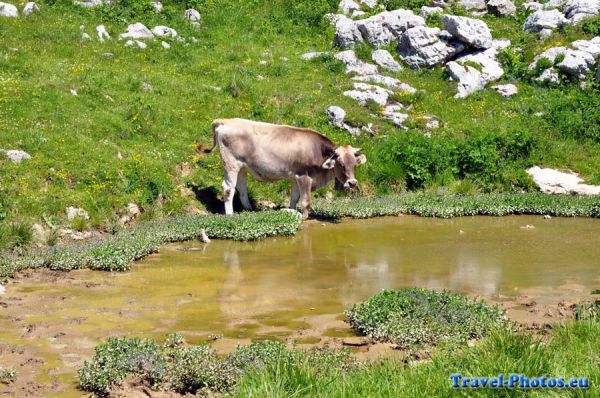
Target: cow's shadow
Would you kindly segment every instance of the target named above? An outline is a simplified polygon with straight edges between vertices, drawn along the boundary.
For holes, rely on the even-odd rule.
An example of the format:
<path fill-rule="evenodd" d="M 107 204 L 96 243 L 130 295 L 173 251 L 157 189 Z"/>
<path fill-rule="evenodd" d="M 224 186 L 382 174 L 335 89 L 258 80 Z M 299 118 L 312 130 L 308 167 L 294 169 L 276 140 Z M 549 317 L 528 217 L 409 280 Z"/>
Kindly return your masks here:
<path fill-rule="evenodd" d="M 222 199 L 222 193 L 217 190 L 214 186 L 202 188 L 198 186 L 192 185 L 191 188 L 194 193 L 197 200 L 202 203 L 208 212 L 224 214 L 224 203 Z M 244 210 L 238 196 L 236 191 L 233 202 L 234 212 L 240 212 Z M 249 198 L 253 208 L 256 209 L 256 203 L 252 196 L 249 193 Z"/>

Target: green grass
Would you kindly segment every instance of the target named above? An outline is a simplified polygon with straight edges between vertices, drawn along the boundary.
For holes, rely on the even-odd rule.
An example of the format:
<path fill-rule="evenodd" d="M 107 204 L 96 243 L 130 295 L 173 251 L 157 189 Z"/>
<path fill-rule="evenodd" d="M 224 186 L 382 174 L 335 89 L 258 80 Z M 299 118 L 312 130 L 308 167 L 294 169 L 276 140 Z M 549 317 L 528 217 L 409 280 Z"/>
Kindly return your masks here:
<path fill-rule="evenodd" d="M 483 301 L 472 299 L 445 291 L 440 292 L 419 288 L 406 288 L 398 290 L 387 290 L 370 298 L 364 302 L 354 305 L 345 312 L 346 318 L 355 331 L 361 335 L 366 335 L 378 341 L 391 342 L 403 348 L 416 348 L 450 342 L 465 343 L 470 340 L 480 338 L 492 332 L 510 326 L 499 308 L 486 305 Z"/>
<path fill-rule="evenodd" d="M 145 1 L 120 0 L 113 6 L 91 10 L 74 7 L 68 0 L 40 1 L 42 11 L 27 18 L 3 19 L 0 33 L 0 148 L 24 149 L 34 157 L 19 164 L 0 159 L 0 220 L 38 222 L 48 220 L 57 225 L 66 225 L 65 206 L 84 207 L 90 214 L 90 228 L 107 228 L 127 203 L 136 202 L 148 217 L 182 214 L 189 205 L 200 207 L 207 205 L 180 193 L 179 185 L 220 191 L 221 170 L 218 154 L 198 157 L 193 150 L 197 142 L 211 142 L 210 123 L 214 118 L 240 117 L 315 128 L 339 143 L 363 147 L 370 163 L 358 170 L 358 177 L 365 192 L 385 192 L 453 185 L 467 177 L 478 190 L 516 192 L 534 189 L 521 170 L 534 164 L 575 170 L 592 182 L 600 182 L 600 149 L 596 142 L 595 119 L 586 119 L 582 109 L 596 109 L 597 88 L 592 85 L 583 92 L 573 82 L 556 89 L 537 86 L 520 72 L 545 47 L 594 36 L 596 21 L 557 32 L 545 42 L 520 31 L 525 14 L 512 18 L 484 17 L 496 37 L 507 37 L 524 50 L 513 52 L 504 82 L 518 82 L 520 95 L 506 100 L 490 89 L 463 100 L 454 99 L 455 85 L 444 77 L 442 68 L 403 71 L 390 74 L 424 91 L 403 101 L 412 106 L 408 123 L 413 135 L 395 129 L 390 123 L 370 116 L 370 111 L 340 93 L 352 83 L 339 64 L 327 57 L 309 62 L 298 60 L 302 52 L 331 49 L 333 33 L 321 16 L 336 9 L 337 0 L 272 1 L 210 0 L 189 2 L 202 12 L 202 28 L 197 32 L 183 17 L 184 1 L 164 1 L 165 11 L 156 15 Z M 130 23 L 138 20 L 150 26 L 169 25 L 187 39 L 187 45 L 173 40 L 167 52 L 155 41 L 145 50 L 126 48 L 117 39 L 100 45 L 96 39 L 82 43 L 80 27 L 93 36 L 95 26 L 103 22 L 114 39 Z M 428 160 L 443 157 L 447 144 L 462 147 L 478 143 L 475 160 L 500 160 L 464 173 L 457 171 L 453 160 L 432 171 Z M 323 109 L 334 104 L 345 108 L 350 120 L 376 124 L 377 136 L 353 138 L 329 125 Z M 524 132 L 532 141 L 527 153 L 515 158 L 505 157 L 505 147 L 481 144 L 480 136 L 507 137 Z M 255 201 L 265 199 L 284 204 L 289 189 L 288 182 L 265 184 L 250 181 L 250 193 Z M 413 137 L 423 132 L 421 117 L 433 114 L 443 125 L 433 133 L 436 145 L 428 145 Z M 417 7 L 421 1 L 386 1 L 387 6 Z M 397 147 L 410 156 L 406 161 L 386 153 Z M 182 176 L 177 167 L 186 162 L 193 166 L 191 175 Z M 363 46 L 358 53 L 367 58 L 370 50 Z M 159 213 L 155 211 L 159 199 L 164 202 Z M 533 116 L 537 112 L 546 112 L 546 117 Z M 78 96 L 71 95 L 69 89 L 76 88 Z"/>

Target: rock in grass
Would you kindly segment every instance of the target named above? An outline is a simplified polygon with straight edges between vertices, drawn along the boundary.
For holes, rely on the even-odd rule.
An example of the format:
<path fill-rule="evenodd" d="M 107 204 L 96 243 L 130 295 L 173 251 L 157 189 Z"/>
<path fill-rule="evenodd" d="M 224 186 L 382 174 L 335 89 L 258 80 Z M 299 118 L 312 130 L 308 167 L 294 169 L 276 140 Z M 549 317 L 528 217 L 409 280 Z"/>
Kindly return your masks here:
<path fill-rule="evenodd" d="M 85 219 L 89 219 L 89 215 L 87 211 L 86 210 L 82 208 L 78 208 L 73 206 L 70 206 L 66 208 L 67 219 L 70 221 L 78 217 Z"/>
<path fill-rule="evenodd" d="M 300 59 L 306 61 L 311 60 L 329 55 L 329 53 L 327 52 L 309 52 L 302 54 L 300 57 Z"/>
<path fill-rule="evenodd" d="M 130 39 L 139 40 L 150 39 L 154 38 L 154 34 L 143 24 L 138 22 L 139 23 L 130 24 L 128 27 L 126 32 L 120 35 L 119 34 L 119 39 Z"/>
<path fill-rule="evenodd" d="M 24 160 L 29 159 L 31 159 L 31 155 L 28 153 L 24 151 L 20 150 L 3 150 L 6 156 L 11 162 L 16 163 L 20 163 Z"/>
<path fill-rule="evenodd" d="M 560 62 L 556 64 L 556 67 L 564 73 L 575 78 L 584 79 L 596 61 L 593 56 L 587 52 L 578 50 L 567 49 L 564 54 L 564 59 Z"/>
<path fill-rule="evenodd" d="M 170 48 L 170 44 L 164 41 L 161 41 L 161 45 L 164 49 L 168 49 Z"/>
<path fill-rule="evenodd" d="M 564 15 L 558 10 L 554 9 L 555 10 L 540 10 L 536 11 L 527 18 L 524 24 L 523 30 L 526 32 L 539 32 L 543 30 L 553 30 L 562 27 L 567 21 Z"/>
<path fill-rule="evenodd" d="M 461 52 L 465 49 L 465 45 L 437 28 L 431 28 L 424 26 L 419 26 L 408 29 L 400 38 L 397 50 L 400 58 L 412 68 L 430 67 L 441 64 Z"/>
<path fill-rule="evenodd" d="M 598 186 L 583 184 L 584 180 L 579 177 L 576 173 L 567 173 L 548 168 L 540 168 L 539 166 L 535 166 L 526 170 L 532 177 L 535 183 L 543 193 L 552 194 L 569 194 L 592 195 L 600 194 L 600 186 Z"/>
<path fill-rule="evenodd" d="M 336 106 L 330 106 L 325 110 L 325 114 L 330 118 L 330 123 L 334 126 L 341 129 L 348 131 L 351 135 L 356 136 L 360 135 L 360 129 L 356 127 L 353 127 L 345 123 L 346 112 L 340 107 Z"/>
<path fill-rule="evenodd" d="M 176 30 L 166 26 L 155 26 L 152 30 L 152 32 L 155 36 L 160 37 L 169 37 L 174 38 L 178 36 Z"/>
<path fill-rule="evenodd" d="M 0 2 L 0 16 L 7 17 L 17 18 L 18 16 L 18 9 L 13 5 L 8 3 L 2 2 Z"/>
<path fill-rule="evenodd" d="M 155 12 L 159 13 L 161 12 L 163 8 L 163 4 L 159 1 L 152 1 L 151 3 L 155 10 Z"/>
<path fill-rule="evenodd" d="M 23 7 L 23 14 L 24 16 L 28 16 L 32 14 L 32 13 L 39 12 L 40 10 L 39 6 L 34 2 L 27 2 Z"/>
<path fill-rule="evenodd" d="M 492 47 L 492 35 L 486 23 L 480 20 L 461 16 L 447 15 L 442 15 L 442 22 L 445 29 L 454 37 L 464 43 L 468 46 L 477 49 L 487 49 Z"/>
<path fill-rule="evenodd" d="M 377 86 L 364 83 L 353 83 L 354 90 L 350 90 L 343 92 L 343 95 L 354 99 L 361 105 L 365 106 L 370 100 L 381 106 L 385 106 L 387 102 L 389 96 L 393 94 L 393 92 L 387 89 Z"/>
<path fill-rule="evenodd" d="M 585 19 L 593 17 L 596 15 L 600 14 L 600 0 L 570 0 L 566 2 L 564 9 L 565 16 L 571 24 L 576 24 L 580 22 Z"/>
<path fill-rule="evenodd" d="M 185 11 L 184 16 L 187 19 L 192 22 L 200 23 L 201 19 L 201 15 L 197 10 L 190 8 Z"/>
<path fill-rule="evenodd" d="M 109 4 L 110 0 L 78 0 L 73 3 L 75 4 L 82 7 L 87 8 L 93 8 L 101 6 L 107 4 Z"/>
<path fill-rule="evenodd" d="M 487 3 L 487 8 L 490 13 L 500 17 L 512 15 L 516 14 L 516 7 L 514 3 L 510 0 L 489 0 Z"/>
<path fill-rule="evenodd" d="M 105 41 L 106 40 L 110 40 L 111 38 L 104 25 L 98 25 L 96 28 L 98 39 L 101 43 Z"/>
<path fill-rule="evenodd" d="M 383 69 L 388 70 L 394 72 L 398 72 L 402 70 L 401 66 L 392 56 L 388 51 L 383 49 L 379 49 L 372 52 L 372 60 Z"/>
<path fill-rule="evenodd" d="M 518 87 L 513 84 L 505 84 L 501 85 L 497 85 L 491 87 L 505 98 L 510 97 L 517 94 L 518 92 Z"/>
<path fill-rule="evenodd" d="M 439 14 L 443 13 L 444 9 L 440 7 L 436 7 L 422 6 L 419 13 L 419 16 L 426 18 L 431 15 L 435 14 Z"/>
<path fill-rule="evenodd" d="M 353 73 L 362 75 L 375 74 L 378 72 L 377 66 L 363 61 L 358 58 L 353 50 L 347 50 L 339 53 L 335 55 L 335 59 L 345 64 L 346 66 L 346 73 Z"/>
<path fill-rule="evenodd" d="M 352 80 L 369 83 L 373 83 L 385 86 L 393 90 L 400 91 L 404 93 L 413 94 L 416 92 L 416 89 L 406 83 L 404 83 L 397 79 L 392 77 L 379 74 L 370 74 L 366 75 L 359 75 L 352 77 Z"/>
<path fill-rule="evenodd" d="M 127 47 L 137 47 L 141 49 L 143 49 L 147 48 L 147 44 L 138 40 L 129 40 L 125 42 L 124 46 Z"/>
<path fill-rule="evenodd" d="M 334 40 L 337 45 L 342 48 L 347 48 L 364 41 L 363 40 L 362 36 L 355 22 L 351 19 L 342 14 L 338 14 L 330 18 L 331 23 L 335 26 L 335 35 Z"/>
<path fill-rule="evenodd" d="M 406 30 L 418 26 L 425 26 L 425 22 L 423 18 L 414 14 L 411 10 L 398 9 L 391 11 L 386 11 L 375 15 L 365 19 L 356 21 L 355 24 L 364 40 L 377 47 L 389 44 L 393 41 L 397 40 Z"/>
<path fill-rule="evenodd" d="M 481 301 L 445 291 L 440 292 L 418 288 L 406 288 L 397 290 L 387 290 L 351 307 L 345 314 L 350 324 L 358 334 L 370 337 L 378 341 L 395 343 L 403 348 L 412 348 L 425 345 L 434 345 L 444 341 L 459 342 L 464 343 L 473 338 L 479 338 L 491 332 L 508 326 L 505 316 L 499 308 L 490 306 Z"/>

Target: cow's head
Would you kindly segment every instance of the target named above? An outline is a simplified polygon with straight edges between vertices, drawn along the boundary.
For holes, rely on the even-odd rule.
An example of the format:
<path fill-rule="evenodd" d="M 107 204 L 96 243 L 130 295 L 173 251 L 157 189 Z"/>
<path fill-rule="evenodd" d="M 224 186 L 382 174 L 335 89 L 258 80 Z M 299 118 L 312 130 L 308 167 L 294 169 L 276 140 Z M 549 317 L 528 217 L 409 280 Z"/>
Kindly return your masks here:
<path fill-rule="evenodd" d="M 367 162 L 366 155 L 360 153 L 361 149 L 346 145 L 348 146 L 337 147 L 333 156 L 324 162 L 322 167 L 326 169 L 333 169 L 337 180 L 343 185 L 345 189 L 348 189 L 356 187 L 357 183 L 354 172 L 356 166 Z"/>

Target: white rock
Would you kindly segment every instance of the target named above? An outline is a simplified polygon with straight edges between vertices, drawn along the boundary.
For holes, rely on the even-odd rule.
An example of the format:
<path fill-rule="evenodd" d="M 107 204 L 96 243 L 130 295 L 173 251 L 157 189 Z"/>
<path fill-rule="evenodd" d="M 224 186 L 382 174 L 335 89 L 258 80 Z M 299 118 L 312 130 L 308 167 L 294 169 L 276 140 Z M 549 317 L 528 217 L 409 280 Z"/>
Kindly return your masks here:
<path fill-rule="evenodd" d="M 400 128 L 407 128 L 403 124 L 409 116 L 408 114 L 402 113 L 398 111 L 403 108 L 397 105 L 389 105 L 384 108 L 383 117 L 384 119 L 389 120 L 393 123 L 395 127 Z"/>
<path fill-rule="evenodd" d="M 96 28 L 98 39 L 101 43 L 105 41 L 106 40 L 110 40 L 111 38 L 104 25 L 98 25 Z"/>
<path fill-rule="evenodd" d="M 425 22 L 423 18 L 415 14 L 409 10 L 400 9 L 396 10 L 383 12 L 362 20 L 356 21 L 355 25 L 361 33 L 363 39 L 376 47 L 389 44 L 393 41 L 398 39 L 406 30 L 418 26 L 425 26 Z"/>
<path fill-rule="evenodd" d="M 551 36 L 553 32 L 552 29 L 543 29 L 539 31 L 539 35 L 540 39 L 544 40 L 545 39 Z"/>
<path fill-rule="evenodd" d="M 14 163 L 21 163 L 22 160 L 31 159 L 31 155 L 24 151 L 20 150 L 2 150 L 10 161 Z"/>
<path fill-rule="evenodd" d="M 87 8 L 93 8 L 109 4 L 112 2 L 110 0 L 78 0 L 73 3 L 75 4 L 82 7 Z"/>
<path fill-rule="evenodd" d="M 163 8 L 163 4 L 159 1 L 152 1 L 151 3 L 157 13 L 161 12 Z"/>
<path fill-rule="evenodd" d="M 585 78 L 588 73 L 595 62 L 595 60 L 593 56 L 587 52 L 578 50 L 567 49 L 563 60 L 556 65 L 557 68 L 569 76 L 576 77 L 581 79 Z"/>
<path fill-rule="evenodd" d="M 499 16 L 505 16 L 514 15 L 516 12 L 516 7 L 514 3 L 510 0 L 488 0 L 487 4 L 487 8 L 490 13 Z"/>
<path fill-rule="evenodd" d="M 566 194 L 595 195 L 600 194 L 600 186 L 596 186 L 583 184 L 583 180 L 576 173 L 565 173 L 549 168 L 540 168 L 539 166 L 535 166 L 526 170 L 528 174 L 532 176 L 535 183 L 543 193 L 554 194 Z"/>
<path fill-rule="evenodd" d="M 136 40 L 151 39 L 155 36 L 144 24 L 137 22 L 139 23 L 131 24 L 129 25 L 126 32 L 120 35 L 119 34 L 119 39 L 132 39 Z"/>
<path fill-rule="evenodd" d="M 360 6 L 356 1 L 352 0 L 341 0 L 338 7 L 340 11 L 347 15 L 351 14 L 353 11 L 360 10 Z"/>
<path fill-rule="evenodd" d="M 67 219 L 70 221 L 78 217 L 88 220 L 89 216 L 88 212 L 84 209 L 71 206 L 70 206 L 66 208 Z"/>
<path fill-rule="evenodd" d="M 124 46 L 127 47 L 137 47 L 141 49 L 143 49 L 147 48 L 147 44 L 138 40 L 129 40 L 125 42 Z"/>
<path fill-rule="evenodd" d="M 335 58 L 346 65 L 346 73 L 353 73 L 366 75 L 367 74 L 377 74 L 378 70 L 376 65 L 370 64 L 358 59 L 354 51 L 352 50 L 347 50 L 339 53 L 335 55 Z"/>
<path fill-rule="evenodd" d="M 561 9 L 564 7 L 568 0 L 550 0 L 543 4 L 543 8 L 547 10 L 556 9 Z"/>
<path fill-rule="evenodd" d="M 568 21 L 561 12 L 555 9 L 553 10 L 540 10 L 536 11 L 527 18 L 524 24 L 523 30 L 527 32 L 539 32 L 544 29 L 548 29 L 553 30 L 557 28 L 561 27 Z"/>
<path fill-rule="evenodd" d="M 395 78 L 383 75 L 377 74 L 370 74 L 368 75 L 359 75 L 352 77 L 352 80 L 369 83 L 373 83 L 386 86 L 391 89 L 397 91 L 413 94 L 416 92 L 416 89 L 407 84 L 402 82 Z"/>
<path fill-rule="evenodd" d="M 170 44 L 164 41 L 161 41 L 161 44 L 164 49 L 169 49 L 171 47 Z"/>
<path fill-rule="evenodd" d="M 443 13 L 444 9 L 440 7 L 436 7 L 422 6 L 420 10 L 419 14 L 422 18 L 426 18 L 431 15 L 434 14 L 439 13 L 439 14 Z"/>
<path fill-rule="evenodd" d="M 78 96 L 78 92 L 76 88 L 72 87 L 71 89 L 70 87 L 70 91 L 71 95 L 76 96 Z"/>
<path fill-rule="evenodd" d="M 85 32 L 83 32 L 81 38 L 82 42 L 83 41 L 91 40 L 91 38 L 89 34 Z"/>
<path fill-rule="evenodd" d="M 442 22 L 446 30 L 454 37 L 471 47 L 479 49 L 486 49 L 492 47 L 492 35 L 487 25 L 483 21 L 476 19 L 466 17 L 450 15 L 442 15 Z"/>
<path fill-rule="evenodd" d="M 565 4 L 564 11 L 565 15 L 569 22 L 573 24 L 580 22 L 584 19 L 592 17 L 600 13 L 600 0 L 570 0 Z"/>
<path fill-rule="evenodd" d="M 27 2 L 23 7 L 23 14 L 24 16 L 28 16 L 35 12 L 39 12 L 40 10 L 39 6 L 34 2 Z"/>
<path fill-rule="evenodd" d="M 331 20 L 335 27 L 335 31 L 336 31 L 334 40 L 337 45 L 342 48 L 347 48 L 352 46 L 358 43 L 363 41 L 362 36 L 355 22 L 351 19 L 342 14 L 338 14 L 331 18 Z"/>
<path fill-rule="evenodd" d="M 557 71 L 553 68 L 548 68 L 543 71 L 535 80 L 540 82 L 552 84 L 556 84 L 560 83 L 560 76 L 559 76 Z"/>
<path fill-rule="evenodd" d="M 518 87 L 513 84 L 503 84 L 501 85 L 497 85 L 491 87 L 505 98 L 518 94 Z"/>
<path fill-rule="evenodd" d="M 533 69 L 537 67 L 537 62 L 541 59 L 547 59 L 553 64 L 555 63 L 556 59 L 559 55 L 564 55 L 567 49 L 566 47 L 559 46 L 561 47 L 552 47 L 540 54 L 535 57 L 533 62 L 529 65 L 529 69 Z"/>
<path fill-rule="evenodd" d="M 367 14 L 367 13 L 361 10 L 354 10 L 351 15 L 351 19 L 352 18 L 354 19 Z"/>
<path fill-rule="evenodd" d="M 577 40 L 571 43 L 571 47 L 577 50 L 584 51 L 588 53 L 593 56 L 596 60 L 600 54 L 600 40 L 596 43 L 592 40 Z M 600 39 L 600 35 L 598 38 Z"/>
<path fill-rule="evenodd" d="M 207 234 L 206 233 L 205 229 L 201 229 L 199 239 L 200 237 L 200 241 L 204 243 L 210 243 L 210 240 Z"/>
<path fill-rule="evenodd" d="M 446 63 L 446 70 L 452 79 L 457 82 L 457 94 L 453 97 L 458 98 L 465 98 L 473 93 L 481 90 L 485 87 L 486 81 L 484 80 L 481 72 L 469 65 L 463 65 L 453 61 Z"/>
<path fill-rule="evenodd" d="M 190 20 L 191 22 L 195 22 L 199 23 L 201 20 L 201 16 L 199 12 L 196 10 L 191 8 L 186 10 L 184 15 L 186 19 Z"/>
<path fill-rule="evenodd" d="M 300 59 L 306 61 L 311 60 L 329 55 L 329 52 L 308 52 L 301 55 Z"/>
<path fill-rule="evenodd" d="M 156 36 L 161 37 L 169 37 L 174 38 L 178 36 L 176 30 L 166 26 L 156 26 L 152 29 L 152 33 Z"/>
<path fill-rule="evenodd" d="M 534 10 L 532 11 L 535 11 L 542 10 L 544 7 L 544 5 L 540 3 L 535 1 L 533 1 L 529 2 L 523 3 L 523 8 L 528 11 Z"/>
<path fill-rule="evenodd" d="M 457 2 L 459 6 L 463 7 L 467 10 L 475 10 L 482 11 L 486 9 L 486 5 L 485 0 L 458 0 Z"/>
<path fill-rule="evenodd" d="M 133 203 L 129 203 L 126 208 L 130 216 L 136 217 L 141 213 L 139 208 L 137 204 Z"/>
<path fill-rule="evenodd" d="M 8 3 L 2 2 L 0 2 L 0 16 L 17 18 L 18 16 L 18 8 L 13 5 Z"/>
<path fill-rule="evenodd" d="M 325 110 L 325 114 L 330 117 L 332 126 L 339 127 L 339 128 L 343 127 L 344 121 L 345 121 L 346 113 L 341 107 L 335 106 L 330 106 Z"/>
<path fill-rule="evenodd" d="M 365 106 L 370 99 L 381 106 L 385 106 L 388 98 L 393 92 L 387 89 L 377 86 L 364 83 L 353 83 L 354 90 L 345 91 L 343 94 L 344 95 L 354 99 L 361 105 Z"/>
<path fill-rule="evenodd" d="M 401 66 L 392 56 L 387 50 L 380 49 L 372 52 L 372 60 L 383 69 L 388 70 L 394 72 L 398 72 L 402 70 Z"/>
<path fill-rule="evenodd" d="M 422 26 L 418 26 L 407 30 L 400 38 L 398 46 L 398 53 L 402 60 L 412 68 L 429 67 L 443 63 L 465 49 L 465 45 L 456 40 L 452 39 L 449 35 L 442 32 L 437 28 L 431 28 Z"/>

